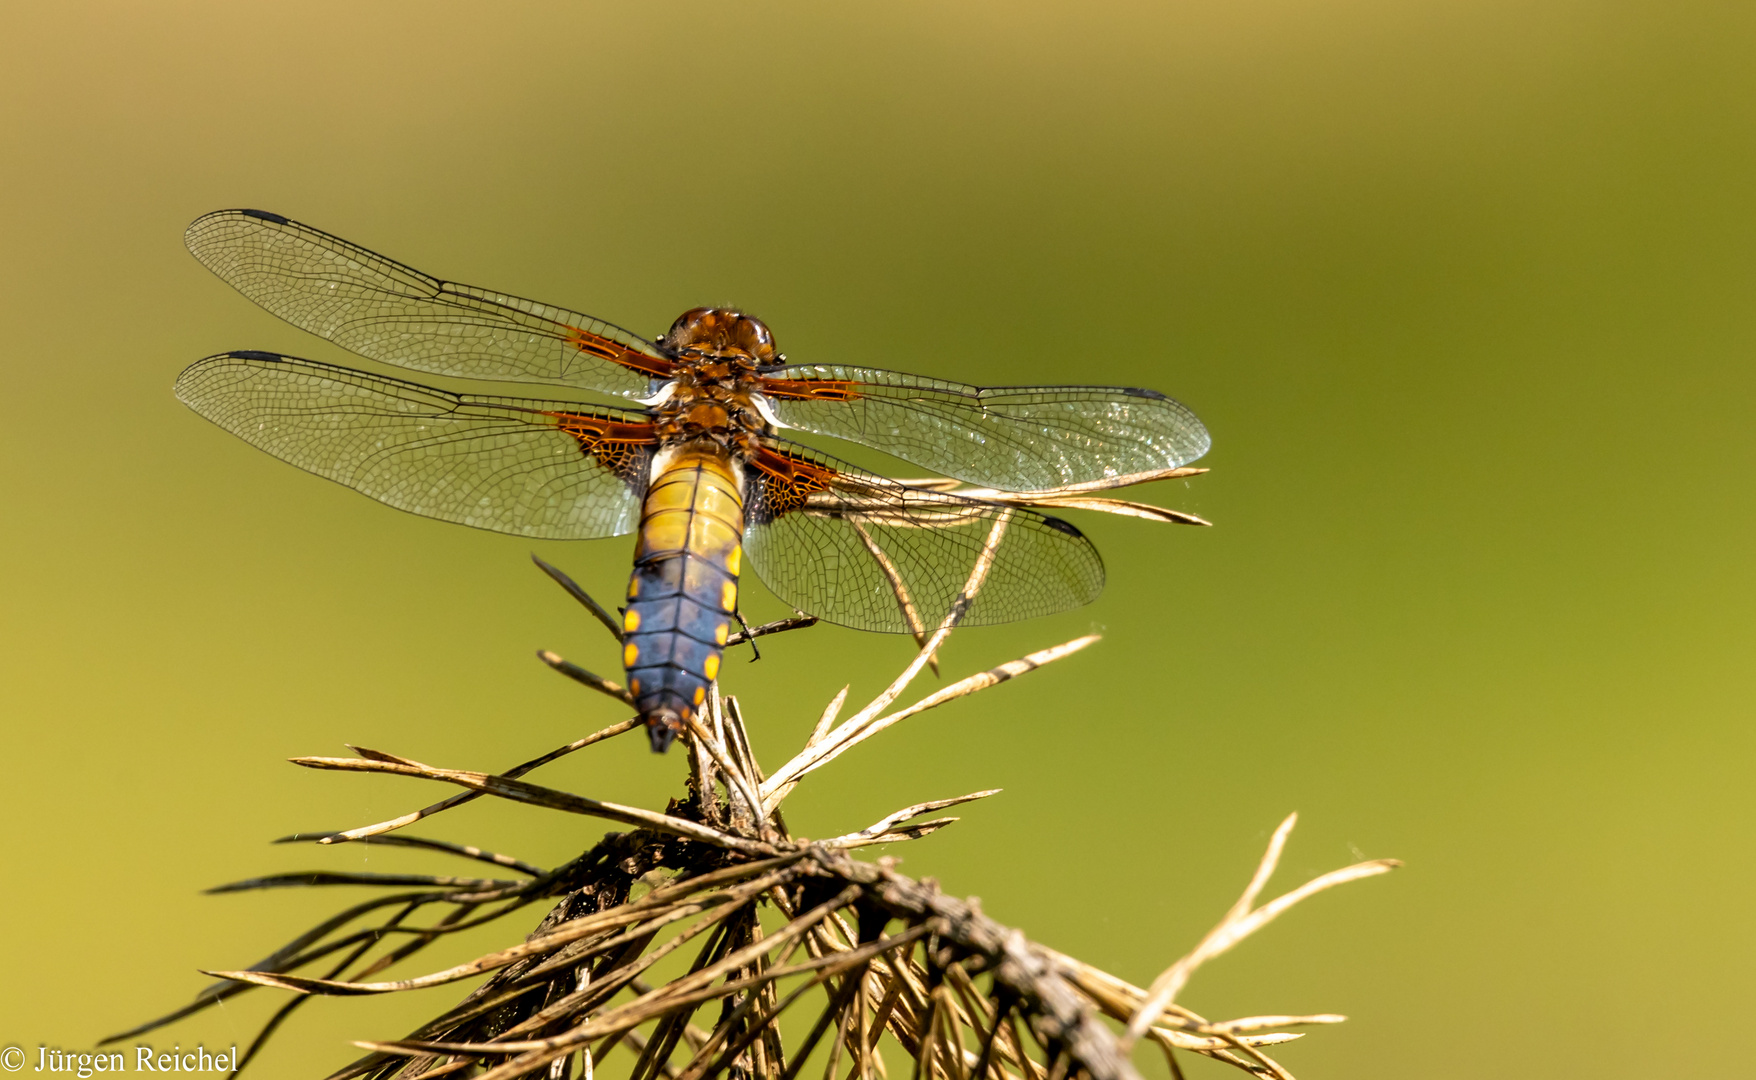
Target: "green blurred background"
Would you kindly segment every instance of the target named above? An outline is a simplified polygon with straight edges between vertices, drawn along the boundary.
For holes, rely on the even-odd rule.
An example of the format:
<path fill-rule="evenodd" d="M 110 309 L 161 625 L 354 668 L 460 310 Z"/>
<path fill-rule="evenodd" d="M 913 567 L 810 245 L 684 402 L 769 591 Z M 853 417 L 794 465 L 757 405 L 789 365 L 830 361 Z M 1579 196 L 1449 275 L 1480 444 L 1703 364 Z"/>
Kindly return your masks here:
<path fill-rule="evenodd" d="M 612 672 L 613 648 L 525 559 L 531 544 L 402 515 L 253 451 L 180 407 L 169 388 L 182 365 L 230 347 L 358 362 L 261 312 L 201 269 L 180 245 L 184 224 L 207 209 L 250 205 L 286 213 L 441 275 L 576 307 L 653 334 L 691 304 L 737 302 L 767 319 L 794 360 L 879 365 L 975 382 L 1101 381 L 1157 387 L 1193 405 L 1214 432 L 1213 474 L 1148 496 L 1216 521 L 1211 531 L 1081 519 L 1107 556 L 1111 587 L 1095 606 L 1053 619 L 961 634 L 944 656 L 949 678 L 1098 628 L 1099 647 L 871 742 L 795 795 L 789 821 L 806 836 L 844 832 L 909 802 L 1002 786 L 946 833 L 890 852 L 1044 941 L 1145 983 L 1229 906 L 1281 815 L 1302 813 L 1278 885 L 1365 857 L 1403 857 L 1407 870 L 1318 898 L 1198 975 L 1182 1000 L 1206 1014 L 1339 1011 L 1354 1018 L 1284 1050 L 1301 1078 L 1704 1075 L 1725 1067 L 1718 1039 L 1747 1023 L 1752 993 L 1752 429 L 1756 335 L 1756 6 L 1727 2 L 1276 0 L 1176 3 L 134 4 L 71 2 L 10 9 L 0 45 L 0 507 L 0 712 L 6 768 L 0 1044 L 80 1046 L 187 1000 L 205 967 L 243 967 L 356 892 L 198 896 L 199 887 L 278 869 L 436 867 L 365 846 L 324 853 L 264 844 L 278 834 L 376 821 L 439 797 L 415 781 L 305 772 L 282 759 L 358 743 L 453 767 L 499 769 L 620 717 L 618 710 L 541 668 L 537 647 Z M 871 694 L 909 657 L 909 642 L 828 628 L 775 640 L 760 665 L 728 665 L 767 761 L 783 759 L 842 682 Z M 419 999 L 317 1001 L 270 1047 L 261 1076 L 316 1075 L 454 998 L 446 989 Z M 685 764 L 624 740 L 550 768 L 537 779 L 602 798 L 662 806 Z M 476 804 L 428 832 L 562 860 L 602 830 L 587 819 Z M 536 545 L 602 595 L 625 579 L 629 543 Z M 181 1025 L 153 1043 L 244 1042 L 273 1001 L 262 995 Z"/>

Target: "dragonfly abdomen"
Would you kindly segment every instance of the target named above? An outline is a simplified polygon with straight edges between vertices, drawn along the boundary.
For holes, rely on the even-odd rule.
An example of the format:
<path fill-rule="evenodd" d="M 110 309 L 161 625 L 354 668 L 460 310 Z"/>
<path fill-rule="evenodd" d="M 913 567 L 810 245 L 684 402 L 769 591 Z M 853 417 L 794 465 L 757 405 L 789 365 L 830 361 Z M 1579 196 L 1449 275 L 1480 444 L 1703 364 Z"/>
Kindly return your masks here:
<path fill-rule="evenodd" d="M 654 751 L 663 752 L 692 716 L 698 715 L 716 678 L 736 607 L 744 513 L 738 469 L 721 451 L 682 450 L 659 458 L 645 498 L 624 619 L 624 665 L 636 704 L 647 724 Z"/>

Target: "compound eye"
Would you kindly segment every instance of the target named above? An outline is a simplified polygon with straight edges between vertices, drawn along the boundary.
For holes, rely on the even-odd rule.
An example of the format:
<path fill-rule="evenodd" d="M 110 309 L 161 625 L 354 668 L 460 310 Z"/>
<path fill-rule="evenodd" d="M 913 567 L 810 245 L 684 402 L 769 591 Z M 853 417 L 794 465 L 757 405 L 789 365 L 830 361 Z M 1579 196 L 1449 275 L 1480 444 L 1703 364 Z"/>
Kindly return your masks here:
<path fill-rule="evenodd" d="M 676 319 L 666 336 L 671 343 L 679 346 L 684 343 L 699 340 L 701 327 L 705 316 L 712 314 L 708 308 L 694 308 L 685 312 Z"/>
<path fill-rule="evenodd" d="M 746 353 L 759 360 L 767 360 L 773 355 L 773 345 L 772 336 L 765 324 L 755 319 L 748 319 L 745 324 L 744 344 Z"/>

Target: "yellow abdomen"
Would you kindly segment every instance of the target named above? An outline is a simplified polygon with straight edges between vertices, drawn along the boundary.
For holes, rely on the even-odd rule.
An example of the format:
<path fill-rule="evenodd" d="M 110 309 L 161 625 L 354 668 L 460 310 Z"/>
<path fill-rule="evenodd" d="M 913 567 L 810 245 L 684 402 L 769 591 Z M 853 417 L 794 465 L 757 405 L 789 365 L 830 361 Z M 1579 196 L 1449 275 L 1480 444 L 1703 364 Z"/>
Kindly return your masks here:
<path fill-rule="evenodd" d="M 717 674 L 737 604 L 744 513 L 739 468 L 721 451 L 685 450 L 659 458 L 644 503 L 624 622 L 624 664 L 638 708 L 646 721 L 655 751 L 662 751 L 700 709 Z"/>

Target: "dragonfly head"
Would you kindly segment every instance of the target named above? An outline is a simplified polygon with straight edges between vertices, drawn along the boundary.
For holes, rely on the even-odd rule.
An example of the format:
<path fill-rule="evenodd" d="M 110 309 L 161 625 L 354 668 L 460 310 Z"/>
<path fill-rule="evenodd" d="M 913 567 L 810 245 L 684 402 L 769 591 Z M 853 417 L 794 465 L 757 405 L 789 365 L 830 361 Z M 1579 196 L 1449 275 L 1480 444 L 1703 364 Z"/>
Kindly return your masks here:
<path fill-rule="evenodd" d="M 761 320 L 733 309 L 721 308 L 695 308 L 686 312 L 675 321 L 661 343 L 676 355 L 747 358 L 760 368 L 774 364 L 778 358 L 771 333 Z"/>

